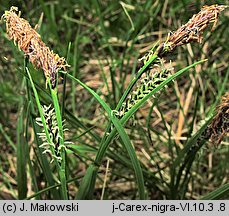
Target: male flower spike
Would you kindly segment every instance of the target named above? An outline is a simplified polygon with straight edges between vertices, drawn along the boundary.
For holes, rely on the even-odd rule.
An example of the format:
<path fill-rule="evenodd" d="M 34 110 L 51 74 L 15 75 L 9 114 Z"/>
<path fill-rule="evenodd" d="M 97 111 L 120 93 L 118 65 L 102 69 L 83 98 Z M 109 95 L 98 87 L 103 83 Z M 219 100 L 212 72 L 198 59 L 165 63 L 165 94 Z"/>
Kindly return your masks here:
<path fill-rule="evenodd" d="M 17 15 L 18 9 L 17 7 L 11 7 L 9 11 L 5 11 L 4 15 L 2 17 L 6 23 L 6 28 L 7 34 L 10 40 L 14 40 L 15 45 L 18 44 L 19 49 L 23 51 L 33 65 L 36 69 L 42 68 L 44 72 L 46 79 L 46 84 L 49 78 L 51 82 L 52 88 L 55 88 L 57 81 L 57 75 L 58 71 L 62 69 L 65 70 L 68 65 L 63 57 L 59 57 L 59 55 L 50 50 L 46 45 L 41 39 L 40 35 L 34 30 L 26 20 L 20 17 L 20 11 Z"/>

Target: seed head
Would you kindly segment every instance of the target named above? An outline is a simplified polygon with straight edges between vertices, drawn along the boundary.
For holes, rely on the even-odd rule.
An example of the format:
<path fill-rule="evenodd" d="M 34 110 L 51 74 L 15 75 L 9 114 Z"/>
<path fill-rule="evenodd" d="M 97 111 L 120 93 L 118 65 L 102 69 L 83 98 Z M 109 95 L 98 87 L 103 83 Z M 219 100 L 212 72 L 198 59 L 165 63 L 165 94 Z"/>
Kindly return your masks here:
<path fill-rule="evenodd" d="M 228 92 L 223 96 L 222 97 L 222 101 L 220 105 L 219 105 L 217 109 L 217 113 L 210 125 L 209 129 L 211 136 L 210 138 L 213 143 L 217 145 L 219 145 L 222 140 L 229 132 L 229 92 Z"/>
<path fill-rule="evenodd" d="M 177 30 L 173 33 L 169 33 L 166 42 L 160 45 L 157 51 L 159 56 L 161 56 L 165 53 L 170 52 L 176 48 L 178 46 L 189 43 L 193 41 L 197 41 L 197 42 L 201 43 L 203 37 L 203 33 L 209 25 L 210 23 L 214 23 L 213 24 L 211 31 L 215 29 L 218 19 L 219 14 L 228 6 L 220 5 L 212 5 L 210 6 L 203 6 L 201 10 L 198 14 L 193 15 L 193 16 L 187 23 L 183 25 Z"/>
<path fill-rule="evenodd" d="M 46 83 L 49 78 L 51 81 L 52 87 L 55 88 L 57 81 L 57 74 L 60 69 L 66 70 L 67 64 L 64 58 L 59 56 L 49 49 L 46 45 L 41 39 L 40 35 L 34 30 L 26 20 L 20 17 L 20 12 L 18 13 L 18 7 L 11 7 L 9 11 L 5 11 L 4 15 L 2 17 L 6 23 L 6 28 L 7 34 L 10 40 L 13 40 L 15 45 L 18 44 L 19 49 L 23 51 L 33 65 L 37 68 L 42 68 L 44 72 L 46 79 Z"/>

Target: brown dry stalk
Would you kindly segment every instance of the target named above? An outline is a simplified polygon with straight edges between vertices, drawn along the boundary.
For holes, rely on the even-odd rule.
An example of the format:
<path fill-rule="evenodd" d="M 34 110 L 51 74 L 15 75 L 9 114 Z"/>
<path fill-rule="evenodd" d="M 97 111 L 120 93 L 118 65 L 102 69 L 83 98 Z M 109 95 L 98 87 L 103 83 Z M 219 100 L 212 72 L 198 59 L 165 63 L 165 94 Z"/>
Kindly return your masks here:
<path fill-rule="evenodd" d="M 163 43 L 158 47 L 157 52 L 159 56 L 161 56 L 166 53 L 172 51 L 178 46 L 189 43 L 193 41 L 197 41 L 197 42 L 201 43 L 203 37 L 203 33 L 205 29 L 209 26 L 210 23 L 214 23 L 213 24 L 211 31 L 215 29 L 218 19 L 219 14 L 226 8 L 229 6 L 219 5 L 212 5 L 210 6 L 203 6 L 201 10 L 198 14 L 193 15 L 193 16 L 186 24 L 182 25 L 179 29 L 172 33 L 169 33 L 166 42 Z"/>
<path fill-rule="evenodd" d="M 217 145 L 219 145 L 222 140 L 229 132 L 229 92 L 228 92 L 222 96 L 222 101 L 220 105 L 219 105 L 217 109 L 217 113 L 210 125 L 209 128 L 209 132 L 210 138 L 213 143 Z"/>
<path fill-rule="evenodd" d="M 59 56 L 49 49 L 46 45 L 41 39 L 40 35 L 34 30 L 26 20 L 20 17 L 20 11 L 17 15 L 18 9 L 17 7 L 11 7 L 9 11 L 5 11 L 4 15 L 2 17 L 6 23 L 6 28 L 7 34 L 10 40 L 14 40 L 14 45 L 18 44 L 19 49 L 23 51 L 33 65 L 36 69 L 42 68 L 44 72 L 46 79 L 46 84 L 49 78 L 54 89 L 57 82 L 57 74 L 60 69 L 66 70 L 67 64 L 64 58 Z"/>

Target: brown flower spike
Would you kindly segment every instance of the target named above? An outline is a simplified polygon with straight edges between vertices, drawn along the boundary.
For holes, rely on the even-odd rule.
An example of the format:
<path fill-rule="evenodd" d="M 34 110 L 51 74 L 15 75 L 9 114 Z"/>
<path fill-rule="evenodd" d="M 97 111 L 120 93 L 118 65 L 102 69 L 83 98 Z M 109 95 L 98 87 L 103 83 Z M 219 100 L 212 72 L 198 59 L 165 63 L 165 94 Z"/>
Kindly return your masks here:
<path fill-rule="evenodd" d="M 219 145 L 222 140 L 229 132 L 229 92 L 228 92 L 223 96 L 222 97 L 222 101 L 220 105 L 219 105 L 217 109 L 217 113 L 210 125 L 209 127 L 209 131 L 211 135 L 210 139 L 214 144 Z"/>
<path fill-rule="evenodd" d="M 66 70 L 67 64 L 64 58 L 59 57 L 59 55 L 50 50 L 46 45 L 41 39 L 40 35 L 34 30 L 26 20 L 20 17 L 20 11 L 17 15 L 18 9 L 17 7 L 10 7 L 10 11 L 6 11 L 2 17 L 6 23 L 6 28 L 7 34 L 9 38 L 14 40 L 15 45 L 18 44 L 19 49 L 23 51 L 33 65 L 37 68 L 42 68 L 44 72 L 46 79 L 46 84 L 49 78 L 53 89 L 56 87 L 57 81 L 57 74 L 60 69 Z"/>
<path fill-rule="evenodd" d="M 197 41 L 197 42 L 201 43 L 203 37 L 203 33 L 205 29 L 209 26 L 210 23 L 214 23 L 213 24 L 211 31 L 213 31 L 216 26 L 218 19 L 219 14 L 228 6 L 220 5 L 212 5 L 210 6 L 203 6 L 201 10 L 198 14 L 193 15 L 193 16 L 187 23 L 183 25 L 177 30 L 173 33 L 169 33 L 166 42 L 160 45 L 157 50 L 158 55 L 161 56 L 166 53 L 172 51 L 178 46 L 189 43 L 193 41 Z"/>

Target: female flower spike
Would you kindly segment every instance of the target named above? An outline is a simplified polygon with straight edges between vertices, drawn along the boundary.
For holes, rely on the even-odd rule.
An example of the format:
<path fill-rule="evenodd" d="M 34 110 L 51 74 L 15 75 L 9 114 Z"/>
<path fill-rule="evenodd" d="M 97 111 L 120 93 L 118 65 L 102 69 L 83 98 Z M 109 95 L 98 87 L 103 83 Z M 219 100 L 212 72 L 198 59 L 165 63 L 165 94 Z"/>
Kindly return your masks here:
<path fill-rule="evenodd" d="M 19 49 L 23 51 L 35 68 L 42 68 L 44 72 L 46 79 L 46 84 L 49 78 L 51 82 L 52 88 L 55 88 L 57 81 L 57 74 L 60 69 L 66 70 L 67 64 L 64 58 L 59 56 L 49 49 L 46 45 L 41 39 L 40 35 L 34 30 L 26 20 L 20 17 L 20 11 L 17 15 L 18 9 L 17 7 L 11 7 L 10 11 L 5 11 L 3 17 L 6 23 L 6 28 L 7 34 L 10 40 L 14 40 L 15 45 L 18 44 Z"/>

